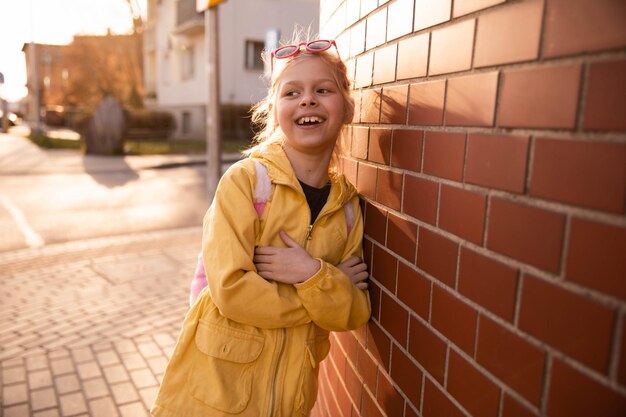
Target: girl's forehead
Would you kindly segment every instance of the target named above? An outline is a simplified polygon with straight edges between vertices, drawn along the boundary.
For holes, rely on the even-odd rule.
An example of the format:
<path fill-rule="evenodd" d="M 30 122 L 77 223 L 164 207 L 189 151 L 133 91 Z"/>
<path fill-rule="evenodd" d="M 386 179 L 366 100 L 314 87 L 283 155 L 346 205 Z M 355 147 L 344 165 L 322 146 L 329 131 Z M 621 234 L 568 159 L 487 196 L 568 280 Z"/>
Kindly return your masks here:
<path fill-rule="evenodd" d="M 312 56 L 298 56 L 284 68 L 282 72 L 279 74 L 276 85 L 280 85 L 292 82 L 301 82 L 317 80 L 320 81 L 327 80 L 336 83 L 336 75 L 334 70 L 329 63 L 318 57 Z"/>

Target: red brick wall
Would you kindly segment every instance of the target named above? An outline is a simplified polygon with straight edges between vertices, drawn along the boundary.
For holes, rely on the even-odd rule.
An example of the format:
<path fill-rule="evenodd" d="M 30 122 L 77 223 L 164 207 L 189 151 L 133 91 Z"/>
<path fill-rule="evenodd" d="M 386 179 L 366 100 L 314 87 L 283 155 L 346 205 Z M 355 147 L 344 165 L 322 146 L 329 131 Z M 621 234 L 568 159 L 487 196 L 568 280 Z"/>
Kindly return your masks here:
<path fill-rule="evenodd" d="M 626 416 L 626 3 L 622 0 L 321 0 L 322 37 L 335 37 L 354 77 L 357 112 L 349 133 L 345 171 L 363 195 L 366 224 L 365 252 L 371 273 L 372 321 L 363 329 L 333 336 L 330 357 L 321 365 L 320 392 L 314 416 L 555 416 Z"/>

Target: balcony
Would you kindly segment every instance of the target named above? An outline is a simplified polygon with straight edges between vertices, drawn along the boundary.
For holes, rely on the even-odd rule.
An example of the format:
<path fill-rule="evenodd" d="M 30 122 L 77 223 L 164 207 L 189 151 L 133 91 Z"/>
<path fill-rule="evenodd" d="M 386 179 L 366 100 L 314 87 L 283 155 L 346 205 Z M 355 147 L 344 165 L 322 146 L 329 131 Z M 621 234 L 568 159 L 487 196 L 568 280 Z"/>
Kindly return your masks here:
<path fill-rule="evenodd" d="M 204 17 L 203 13 L 198 13 L 196 10 L 196 0 L 179 0 L 177 3 L 177 10 L 175 34 L 191 36 L 198 34 L 204 31 Z"/>

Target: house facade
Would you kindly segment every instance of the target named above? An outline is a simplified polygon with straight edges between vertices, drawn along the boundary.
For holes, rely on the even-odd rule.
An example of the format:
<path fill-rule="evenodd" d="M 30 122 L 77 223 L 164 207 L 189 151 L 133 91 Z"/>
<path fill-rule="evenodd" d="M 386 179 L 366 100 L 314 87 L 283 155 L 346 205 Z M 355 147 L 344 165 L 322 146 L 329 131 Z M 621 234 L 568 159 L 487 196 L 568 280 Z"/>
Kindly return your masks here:
<path fill-rule="evenodd" d="M 208 77 L 206 71 L 206 59 L 204 14 L 196 12 L 196 0 L 149 0 L 144 35 L 144 86 L 146 93 L 145 107 L 172 112 L 175 117 L 177 126 L 173 137 L 180 139 L 200 139 L 205 137 L 206 104 L 208 100 Z M 319 26 L 319 0 L 239 0 L 222 2 L 218 7 L 220 100 L 222 109 L 222 137 L 240 138 L 250 136 L 248 113 L 250 106 L 262 98 L 266 91 L 263 75 L 263 65 L 260 59 L 267 30 L 277 30 L 286 40 L 290 37 L 296 24 L 310 29 L 316 33 Z"/>

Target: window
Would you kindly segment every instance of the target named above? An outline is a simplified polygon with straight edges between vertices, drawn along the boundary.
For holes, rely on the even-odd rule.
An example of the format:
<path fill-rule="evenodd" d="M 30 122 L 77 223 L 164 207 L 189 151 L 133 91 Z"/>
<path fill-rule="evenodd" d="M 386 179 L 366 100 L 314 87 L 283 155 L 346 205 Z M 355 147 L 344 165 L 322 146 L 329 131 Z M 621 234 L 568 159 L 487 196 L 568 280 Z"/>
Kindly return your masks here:
<path fill-rule="evenodd" d="M 184 80 L 190 79 L 194 77 L 195 67 L 195 53 L 193 45 L 184 45 L 181 50 L 181 79 Z"/>
<path fill-rule="evenodd" d="M 251 70 L 263 70 L 264 68 L 262 58 L 262 54 L 264 47 L 264 41 L 246 40 L 245 49 L 245 68 Z"/>
<path fill-rule="evenodd" d="M 186 135 L 190 133 L 192 128 L 191 123 L 192 122 L 191 117 L 191 113 L 187 111 L 182 112 L 182 134 Z"/>

